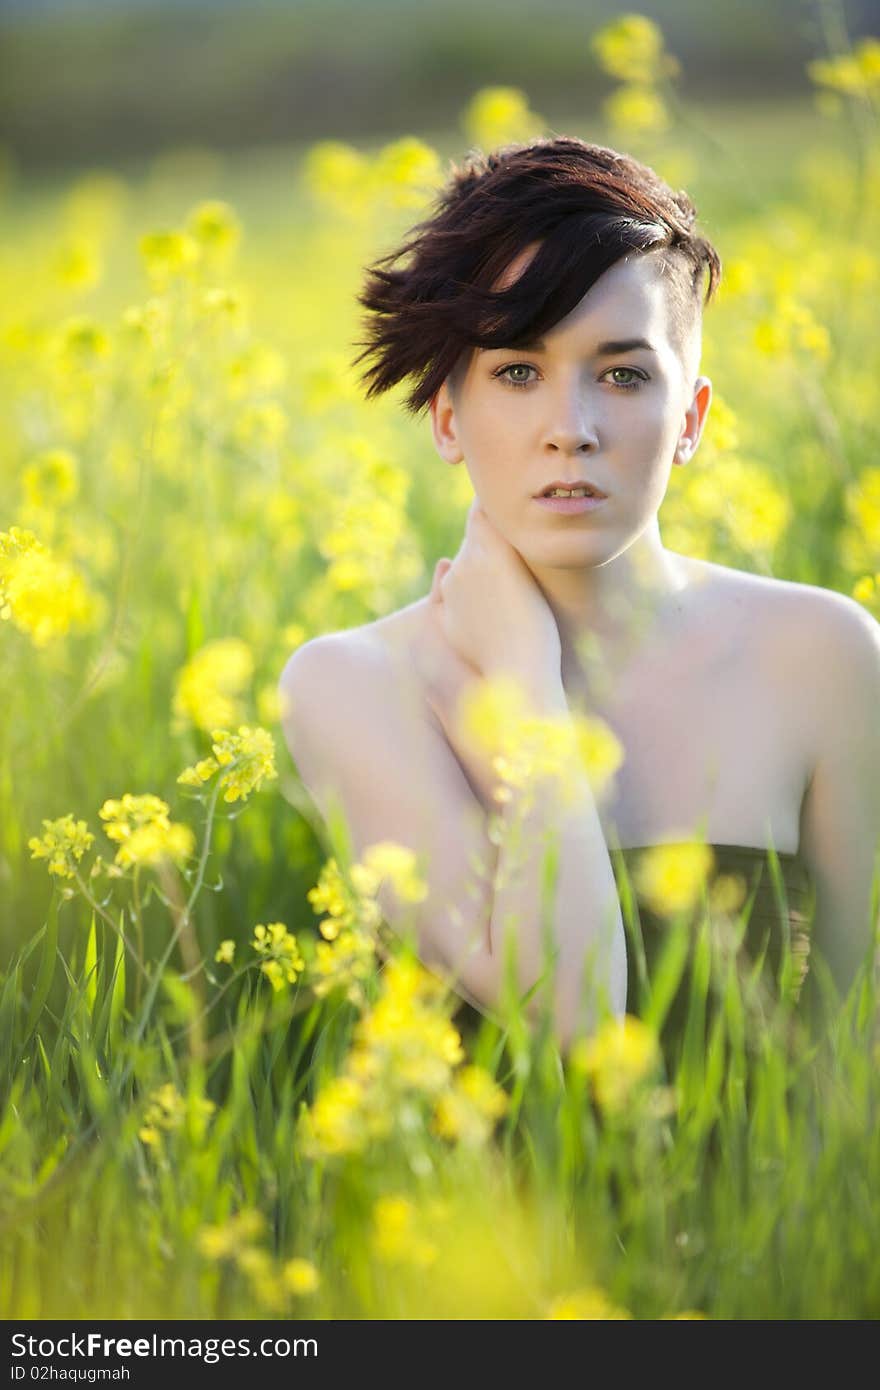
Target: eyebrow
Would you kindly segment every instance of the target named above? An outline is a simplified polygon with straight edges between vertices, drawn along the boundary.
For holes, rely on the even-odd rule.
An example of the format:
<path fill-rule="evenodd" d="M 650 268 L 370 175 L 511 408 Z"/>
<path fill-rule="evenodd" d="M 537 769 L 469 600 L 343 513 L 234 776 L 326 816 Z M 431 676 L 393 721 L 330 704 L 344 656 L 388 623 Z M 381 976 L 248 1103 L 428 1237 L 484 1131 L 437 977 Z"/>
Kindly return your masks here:
<path fill-rule="evenodd" d="M 656 354 L 655 348 L 646 339 L 638 337 L 626 339 L 605 341 L 597 345 L 596 356 L 605 356 L 614 355 L 638 349 L 645 350 Z M 547 351 L 546 342 L 542 339 L 537 339 L 519 344 L 521 350 L 542 351 Z"/>

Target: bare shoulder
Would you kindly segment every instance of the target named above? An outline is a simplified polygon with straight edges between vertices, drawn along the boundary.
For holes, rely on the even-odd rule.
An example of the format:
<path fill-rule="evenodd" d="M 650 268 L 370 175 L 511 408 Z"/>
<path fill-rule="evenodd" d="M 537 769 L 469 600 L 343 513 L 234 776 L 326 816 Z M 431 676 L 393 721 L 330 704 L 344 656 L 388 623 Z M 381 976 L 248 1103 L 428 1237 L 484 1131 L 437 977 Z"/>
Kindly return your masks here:
<path fill-rule="evenodd" d="M 766 635 L 785 659 L 789 662 L 799 653 L 817 657 L 817 643 L 823 640 L 875 644 L 880 634 L 880 625 L 860 603 L 843 593 L 816 585 L 756 574 L 701 560 L 688 560 L 695 591 L 703 596 L 705 604 L 720 615 L 744 613 L 753 632 Z"/>
<path fill-rule="evenodd" d="M 410 611 L 416 604 L 371 623 L 319 635 L 300 645 L 285 662 L 278 683 L 281 723 L 291 748 L 301 712 L 320 720 L 322 727 L 332 727 L 333 721 L 357 717 L 358 726 L 378 733 L 381 727 L 399 727 L 403 717 L 425 718 L 426 708 L 420 696 L 415 666 L 410 657 L 418 636 L 418 621 Z"/>
<path fill-rule="evenodd" d="M 329 632 L 310 639 L 295 650 L 284 665 L 279 680 L 279 689 L 285 690 L 326 672 L 366 679 L 382 677 L 399 678 L 402 669 L 411 664 L 410 658 L 420 638 L 422 614 L 426 600 L 421 600 L 379 619 L 347 629 Z"/>

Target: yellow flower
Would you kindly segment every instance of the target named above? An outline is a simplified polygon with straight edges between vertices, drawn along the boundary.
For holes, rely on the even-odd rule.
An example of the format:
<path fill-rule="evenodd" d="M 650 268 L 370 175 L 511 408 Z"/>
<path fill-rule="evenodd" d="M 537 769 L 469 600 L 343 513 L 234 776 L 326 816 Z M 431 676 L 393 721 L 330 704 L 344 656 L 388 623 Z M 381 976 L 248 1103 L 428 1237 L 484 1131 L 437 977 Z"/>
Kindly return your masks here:
<path fill-rule="evenodd" d="M 694 907 L 714 863 L 713 851 L 707 845 L 695 843 L 660 845 L 651 847 L 639 856 L 636 873 L 636 889 L 652 910 L 667 917 Z"/>
<path fill-rule="evenodd" d="M 58 507 L 66 505 L 76 497 L 79 489 L 78 466 L 75 456 L 67 449 L 51 449 L 43 452 L 22 470 L 22 487 L 27 503 L 36 507 Z"/>
<path fill-rule="evenodd" d="M 48 858 L 47 870 L 50 874 L 65 878 L 74 878 L 76 866 L 85 852 L 93 842 L 95 837 L 88 829 L 85 820 L 75 820 L 71 813 L 55 820 L 43 819 L 44 835 L 29 837 L 28 844 L 33 859 Z"/>
<path fill-rule="evenodd" d="M 870 606 L 876 603 L 880 594 L 880 571 L 873 575 L 864 575 L 853 585 L 852 596 L 859 603 Z"/>
<path fill-rule="evenodd" d="M 142 236 L 139 241 L 139 249 L 149 275 L 157 282 L 163 283 L 174 277 L 186 274 L 198 261 L 200 253 L 199 243 L 188 233 L 176 230 L 158 230 Z"/>
<path fill-rule="evenodd" d="M 231 965 L 233 962 L 236 942 L 232 939 L 224 939 L 220 944 L 215 954 L 214 960 L 217 962 Z"/>
<path fill-rule="evenodd" d="M 495 1121 L 505 1113 L 509 1103 L 507 1095 L 484 1068 L 467 1064 L 456 1073 L 452 1088 L 438 1099 L 434 1110 L 433 1130 L 442 1137 L 474 1144 L 485 1142 L 490 1135 Z"/>
<path fill-rule="evenodd" d="M 352 881 L 359 887 L 357 875 L 365 869 L 368 875 L 375 875 L 376 887 L 383 878 L 389 878 L 396 894 L 404 902 L 421 902 L 428 896 L 428 886 L 416 871 L 416 857 L 414 852 L 406 847 L 390 841 L 382 841 L 367 847 L 363 853 L 361 863 L 353 866 L 351 870 Z M 374 894 L 376 890 L 364 887 L 363 891 Z"/>
<path fill-rule="evenodd" d="M 607 1020 L 594 1037 L 578 1040 L 570 1052 L 570 1065 L 583 1071 L 591 1079 L 596 1098 L 603 1109 L 615 1111 L 624 1107 L 637 1086 L 652 1075 L 661 1059 L 656 1033 L 639 1019 L 627 1014 L 621 1019 Z"/>
<path fill-rule="evenodd" d="M 108 355 L 110 351 L 110 340 L 106 332 L 89 317 L 85 315 L 76 315 L 67 319 L 61 324 L 56 341 L 57 349 L 70 365 L 76 365 L 86 367 L 92 366 L 97 360 Z"/>
<path fill-rule="evenodd" d="M 466 692 L 456 713 L 460 733 L 490 759 L 500 782 L 494 793 L 496 801 L 510 801 L 512 788 L 527 789 L 540 779 L 554 779 L 565 802 L 570 800 L 576 789 L 579 776 L 585 774 L 597 795 L 621 763 L 624 749 L 605 722 L 573 713 L 567 716 L 538 716 L 531 713 L 522 687 L 511 677 L 482 680 Z"/>
<path fill-rule="evenodd" d="M 194 765 L 184 770 L 177 778 L 177 782 L 183 785 L 200 786 L 209 779 L 218 769 L 218 764 L 214 758 L 208 758 L 199 761 Z"/>
<path fill-rule="evenodd" d="M 197 1243 L 202 1254 L 211 1259 L 233 1258 L 264 1233 L 266 1225 L 265 1219 L 258 1210 L 244 1209 L 220 1225 L 207 1225 L 198 1232 Z"/>
<path fill-rule="evenodd" d="M 545 119 L 530 109 L 527 96 L 522 90 L 511 86 L 493 86 L 478 90 L 462 114 L 461 122 L 467 137 L 486 151 L 511 142 L 526 141 L 539 137 L 546 124 Z"/>
<path fill-rule="evenodd" d="M 421 1268 L 429 1267 L 437 1257 L 437 1248 L 421 1231 L 416 1210 L 412 1202 L 402 1195 L 384 1195 L 374 1203 L 372 1242 L 374 1251 L 381 1260 L 414 1265 Z"/>
<path fill-rule="evenodd" d="M 57 251 L 53 260 L 53 268 L 60 283 L 69 288 L 82 290 L 93 288 L 101 279 L 102 265 L 97 246 L 93 242 L 83 238 L 66 241 Z"/>
<path fill-rule="evenodd" d="M 854 46 L 850 53 L 842 54 L 830 59 L 812 61 L 807 64 L 807 72 L 813 82 L 844 94 L 867 98 L 880 87 L 880 40 L 873 37 L 865 37 Z"/>
<path fill-rule="evenodd" d="M 81 578 L 66 561 L 58 559 L 31 531 L 13 526 L 8 532 L 0 532 L 0 620 L 10 620 L 21 631 L 28 634 L 35 647 L 42 649 L 74 627 L 87 629 L 96 625 L 102 618 L 106 605 L 99 596 L 91 594 Z"/>
<path fill-rule="evenodd" d="M 200 786 L 221 769 L 225 768 L 218 783 L 223 790 L 223 799 L 227 802 L 243 799 L 268 779 L 277 778 L 278 774 L 274 762 L 274 742 L 270 733 L 265 729 L 241 725 L 235 735 L 224 729 L 213 729 L 212 734 L 214 756 L 185 769 L 177 778 L 179 785 Z"/>
<path fill-rule="evenodd" d="M 607 120 L 617 131 L 632 134 L 666 131 L 670 122 L 665 104 L 655 90 L 647 86 L 632 84 L 617 88 L 603 103 L 603 112 Z"/>
<path fill-rule="evenodd" d="M 169 310 L 167 300 L 154 296 L 143 305 L 134 305 L 127 308 L 122 315 L 122 327 L 125 334 L 133 342 L 154 348 L 162 347 L 169 325 Z"/>
<path fill-rule="evenodd" d="M 282 1280 L 287 1290 L 291 1293 L 299 1296 L 311 1294 L 319 1288 L 320 1278 L 317 1270 L 311 1262 L 301 1257 L 294 1257 L 285 1263 L 282 1270 Z"/>
<path fill-rule="evenodd" d="M 180 864 L 193 855 L 195 847 L 195 836 L 190 827 L 182 823 L 171 823 L 166 826 L 153 823 L 136 828 L 117 853 L 114 862 L 123 868 L 138 864 L 156 864 L 168 860 Z"/>
<path fill-rule="evenodd" d="M 243 715 L 243 706 L 241 698 L 253 676 L 254 660 L 250 647 L 238 637 L 216 639 L 205 644 L 195 653 L 177 675 L 172 705 L 175 732 L 180 732 L 188 723 L 205 730 L 234 723 Z"/>
<path fill-rule="evenodd" d="M 624 1308 L 613 1304 L 600 1288 L 593 1286 L 577 1290 L 565 1295 L 558 1296 L 551 1304 L 545 1316 L 548 1319 L 593 1320 L 623 1320 L 632 1318 L 632 1314 Z"/>
<path fill-rule="evenodd" d="M 375 192 L 396 207 L 419 207 L 441 180 L 441 169 L 439 157 L 433 148 L 415 137 L 404 137 L 383 147 L 377 154 L 371 173 Z"/>
<path fill-rule="evenodd" d="M 369 977 L 374 968 L 376 956 L 376 943 L 373 937 L 362 931 L 354 929 L 345 929 L 332 942 L 324 941 L 316 942 L 310 982 L 316 996 L 323 997 L 335 989 L 344 989 L 348 998 L 354 1003 L 361 1003 L 363 999 L 362 981 Z"/>
<path fill-rule="evenodd" d="M 294 983 L 297 977 L 305 968 L 305 962 L 302 957 L 296 937 L 290 933 L 283 923 L 275 922 L 267 925 L 259 924 L 254 927 L 253 948 L 265 958 L 260 970 L 265 974 L 276 991 L 282 988 L 285 983 Z"/>
<path fill-rule="evenodd" d="M 679 70 L 676 60 L 664 53 L 664 42 L 662 32 L 650 18 L 637 14 L 627 14 L 605 25 L 594 34 L 591 40 L 591 49 L 603 70 L 623 81 L 648 85 L 664 74 L 672 74 Z"/>
<path fill-rule="evenodd" d="M 741 875 L 720 874 L 713 880 L 709 896 L 709 904 L 711 913 L 730 914 L 737 912 L 745 900 L 747 889 L 746 883 Z"/>
<path fill-rule="evenodd" d="M 342 1075 L 331 1078 L 322 1088 L 310 1108 L 303 1111 L 299 1123 L 298 1130 L 304 1153 L 309 1157 L 342 1155 L 361 1152 L 370 1136 L 368 1101 L 365 1085 L 354 1077 Z M 391 1117 L 386 1116 L 387 1128 L 391 1126 Z"/>
<path fill-rule="evenodd" d="M 355 217 L 364 212 L 371 199 L 369 161 L 354 146 L 340 141 L 327 140 L 318 142 L 311 147 L 304 162 L 303 179 L 307 191 L 319 202 L 349 217 Z"/>
<path fill-rule="evenodd" d="M 236 326 L 242 325 L 246 317 L 246 312 L 244 298 L 240 292 L 224 288 L 215 287 L 202 292 L 199 303 L 203 317 L 218 325 L 226 324 Z"/>
<path fill-rule="evenodd" d="M 241 238 L 241 227 L 233 208 L 226 201 L 210 200 L 196 205 L 190 212 L 187 219 L 187 229 L 202 249 L 219 260 L 228 260 L 237 247 Z"/>
<path fill-rule="evenodd" d="M 352 885 L 351 889 L 340 870 L 335 858 L 331 857 L 322 867 L 317 886 L 307 892 L 307 898 L 316 913 L 326 912 L 330 915 L 319 924 L 319 929 L 326 941 L 335 941 L 347 928 L 356 928 L 362 932 L 372 932 L 381 922 L 381 913 L 374 896 L 382 876 L 370 865 L 363 863 L 353 865 L 350 874 Z M 387 857 L 382 849 L 377 860 L 399 875 L 405 891 L 416 893 L 419 881 L 412 873 L 404 850 L 402 856 L 396 852 L 403 847 L 393 846 L 393 851 Z"/>
<path fill-rule="evenodd" d="M 163 800 L 151 794 L 135 796 L 127 792 L 121 800 L 107 799 L 98 812 L 105 823 L 105 833 L 122 846 L 113 860 L 123 869 L 139 863 L 152 864 L 168 859 L 180 862 L 192 855 L 196 839 L 189 826 L 169 821 L 169 807 Z"/>
<path fill-rule="evenodd" d="M 151 1093 L 146 1111 L 144 1124 L 139 1131 L 139 1136 L 144 1143 L 161 1153 L 164 1133 L 180 1130 L 188 1116 L 201 1133 L 217 1106 L 207 1098 L 193 1095 L 187 1099 L 182 1096 L 174 1084 L 169 1082 L 162 1085 Z"/>

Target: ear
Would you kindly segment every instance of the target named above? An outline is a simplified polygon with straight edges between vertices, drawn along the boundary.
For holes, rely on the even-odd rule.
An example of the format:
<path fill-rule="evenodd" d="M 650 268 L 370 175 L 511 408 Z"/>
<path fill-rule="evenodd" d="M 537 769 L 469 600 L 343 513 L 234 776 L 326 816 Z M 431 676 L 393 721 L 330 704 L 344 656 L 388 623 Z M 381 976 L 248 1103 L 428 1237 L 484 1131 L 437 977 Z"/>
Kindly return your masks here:
<path fill-rule="evenodd" d="M 676 447 L 673 464 L 685 465 L 693 455 L 699 443 L 712 397 L 711 380 L 702 376 L 697 378 L 691 403 L 685 413 L 682 427 Z"/>
<path fill-rule="evenodd" d="M 435 446 L 441 457 L 451 464 L 462 462 L 464 456 L 458 441 L 455 417 L 455 410 L 447 381 L 444 381 L 430 403 L 432 429 Z"/>

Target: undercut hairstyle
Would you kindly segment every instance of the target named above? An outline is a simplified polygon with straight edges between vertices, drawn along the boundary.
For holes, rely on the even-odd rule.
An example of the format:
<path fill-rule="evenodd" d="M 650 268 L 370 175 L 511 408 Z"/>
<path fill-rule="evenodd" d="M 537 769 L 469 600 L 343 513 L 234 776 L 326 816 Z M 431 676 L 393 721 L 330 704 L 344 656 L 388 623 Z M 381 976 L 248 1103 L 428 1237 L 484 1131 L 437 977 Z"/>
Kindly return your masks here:
<path fill-rule="evenodd" d="M 369 400 L 409 377 L 416 382 L 403 403 L 412 415 L 423 412 L 447 377 L 454 392 L 473 348 L 525 348 L 568 315 L 604 271 L 627 254 L 653 252 L 667 283 L 670 335 L 683 360 L 721 275 L 721 260 L 711 243 L 695 231 L 696 209 L 685 191 L 676 192 L 649 167 L 622 153 L 569 136 L 508 145 L 488 154 L 472 149 L 460 165 L 450 162 L 450 177 L 435 199 L 430 216 L 413 227 L 404 243 L 369 266 L 358 301 L 368 312 L 364 321 L 367 336 L 352 344 L 363 349 L 353 363 L 370 362 L 360 379 Z M 535 241 L 542 243 L 524 272 L 504 290 L 490 289 L 521 250 Z"/>

